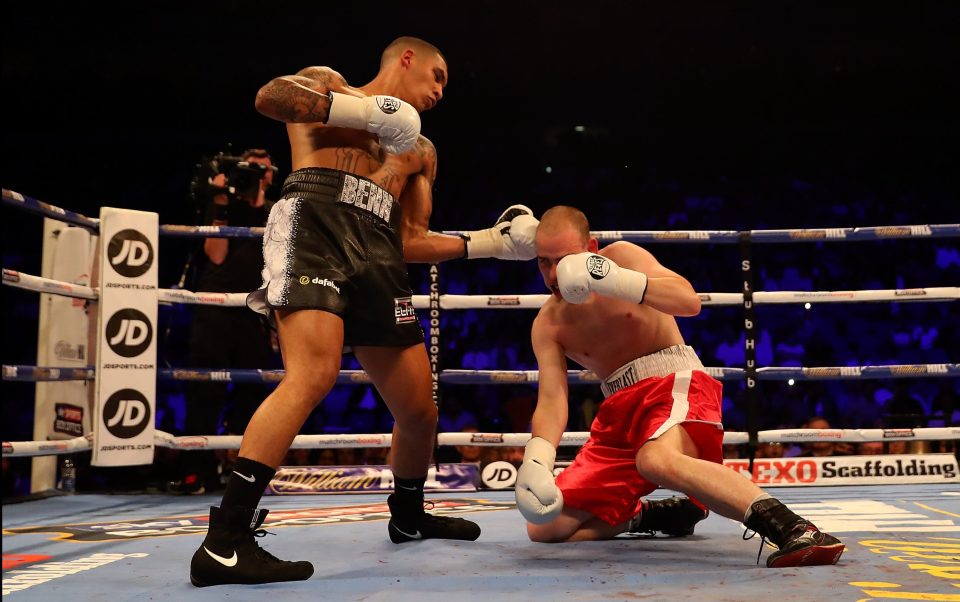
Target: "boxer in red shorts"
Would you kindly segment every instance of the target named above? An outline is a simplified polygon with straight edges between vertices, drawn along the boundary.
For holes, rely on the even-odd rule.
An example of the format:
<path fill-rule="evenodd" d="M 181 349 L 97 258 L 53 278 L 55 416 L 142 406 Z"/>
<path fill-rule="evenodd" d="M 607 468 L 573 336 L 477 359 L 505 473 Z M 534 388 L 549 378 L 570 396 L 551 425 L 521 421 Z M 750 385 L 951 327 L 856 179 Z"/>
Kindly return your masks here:
<path fill-rule="evenodd" d="M 609 538 L 652 521 L 643 518 L 651 508 L 639 498 L 660 486 L 687 494 L 715 512 L 744 524 L 779 547 L 767 560 L 767 567 L 779 567 L 836 564 L 845 548 L 841 542 L 799 516 L 751 482 L 722 465 L 721 384 L 707 374 L 693 350 L 685 345 L 674 316 L 698 315 L 701 301 L 688 281 L 660 264 L 652 254 L 636 245 L 620 241 L 599 250 L 597 240 L 590 237 L 587 216 L 573 207 L 557 206 L 543 214 L 536 235 L 537 260 L 544 282 L 553 292 L 534 321 L 531 338 L 539 366 L 539 395 L 532 423 L 532 432 L 516 482 L 517 506 L 528 522 L 528 535 L 532 541 L 555 542 Z M 605 399 L 593 423 L 590 438 L 572 463 L 555 481 L 553 475 L 556 447 L 567 423 L 568 384 L 567 357 L 600 376 Z"/>

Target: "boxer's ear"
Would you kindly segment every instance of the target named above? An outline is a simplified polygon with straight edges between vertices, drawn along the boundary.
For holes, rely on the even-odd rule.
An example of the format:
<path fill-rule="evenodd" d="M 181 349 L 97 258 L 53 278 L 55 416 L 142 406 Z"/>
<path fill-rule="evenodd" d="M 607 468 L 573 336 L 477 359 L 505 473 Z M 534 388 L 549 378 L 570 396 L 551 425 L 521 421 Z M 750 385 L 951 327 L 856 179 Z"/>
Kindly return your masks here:
<path fill-rule="evenodd" d="M 592 253 L 597 253 L 599 249 L 598 239 L 594 238 L 590 238 L 587 246 L 587 250 Z"/>

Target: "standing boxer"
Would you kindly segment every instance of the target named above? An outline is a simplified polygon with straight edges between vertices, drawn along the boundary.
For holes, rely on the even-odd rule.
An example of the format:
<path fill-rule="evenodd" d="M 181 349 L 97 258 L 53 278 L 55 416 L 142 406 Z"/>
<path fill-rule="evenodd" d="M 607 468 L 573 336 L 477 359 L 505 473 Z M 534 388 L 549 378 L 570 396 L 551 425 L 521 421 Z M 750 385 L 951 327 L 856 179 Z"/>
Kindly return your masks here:
<path fill-rule="evenodd" d="M 335 384 L 345 344 L 351 348 L 394 415 L 393 464 L 395 491 L 388 499 L 391 515 L 387 530 L 393 543 L 432 538 L 475 540 L 481 532 L 477 525 L 464 519 L 433 516 L 423 511 L 423 488 L 434 439 L 437 411 L 432 399 L 432 378 L 422 332 L 413 309 L 405 262 L 434 262 L 457 258 L 533 259 L 537 220 L 525 206 L 509 207 L 493 227 L 456 237 L 429 231 L 433 186 L 437 171 L 436 148 L 420 132 L 420 114 L 440 102 L 449 77 L 446 60 L 436 47 L 418 38 L 401 37 L 383 50 L 378 75 L 366 85 L 352 88 L 340 74 L 327 67 L 307 67 L 295 75 L 275 78 L 258 91 L 255 105 L 260 113 L 287 124 L 293 168 L 270 215 L 264 236 L 263 286 L 248 297 L 248 306 L 276 319 L 286 376 L 251 419 L 220 507 L 211 507 L 209 532 L 191 562 L 191 582 L 198 587 L 230 583 L 259 583 L 308 579 L 314 571 L 309 561 L 280 561 L 255 543 L 267 511 L 256 508 L 264 490 L 306 418 Z"/>
<path fill-rule="evenodd" d="M 722 466 L 721 384 L 707 374 L 693 349 L 685 345 L 674 316 L 693 316 L 700 312 L 700 299 L 687 280 L 661 265 L 650 252 L 628 242 L 616 242 L 599 251 L 597 240 L 590 237 L 586 215 L 571 207 L 557 206 L 544 213 L 536 235 L 537 260 L 544 281 L 552 293 L 533 323 L 532 343 L 539 367 L 539 397 L 532 423 L 532 433 L 516 483 L 517 505 L 528 523 L 528 535 L 533 541 L 553 542 L 606 537 L 631 529 L 631 521 L 644 520 L 639 497 L 662 486 L 689 494 L 722 516 L 738 520 L 780 548 L 767 558 L 767 567 L 835 564 L 845 548 L 839 540 L 819 530 L 751 482 Z M 552 472 L 557 445 L 567 421 L 567 357 L 600 376 L 605 399 L 593 423 L 590 438 L 570 466 L 555 481 Z"/>

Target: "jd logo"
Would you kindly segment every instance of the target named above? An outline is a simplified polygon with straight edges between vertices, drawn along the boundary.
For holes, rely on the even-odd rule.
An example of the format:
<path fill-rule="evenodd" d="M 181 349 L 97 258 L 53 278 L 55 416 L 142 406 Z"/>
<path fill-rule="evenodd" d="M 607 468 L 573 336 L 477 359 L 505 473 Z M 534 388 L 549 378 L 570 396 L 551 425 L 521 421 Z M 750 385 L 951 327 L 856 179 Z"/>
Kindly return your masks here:
<path fill-rule="evenodd" d="M 481 480 L 483 485 L 491 489 L 506 489 L 514 486 L 517 476 L 517 469 L 513 464 L 503 461 L 496 461 L 489 464 L 484 467 L 481 474 Z"/>
<path fill-rule="evenodd" d="M 152 339 L 152 327 L 146 315 L 135 309 L 123 309 L 115 313 L 107 322 L 106 333 L 107 342 L 114 352 L 124 357 L 134 357 L 144 352 L 150 344 Z"/>
<path fill-rule="evenodd" d="M 108 244 L 108 259 L 110 264 L 120 275 L 130 278 L 138 277 L 146 273 L 153 263 L 153 249 L 147 238 L 137 230 L 125 229 L 115 234 Z"/>
<path fill-rule="evenodd" d="M 121 389 L 110 396 L 104 405 L 102 419 L 109 432 L 117 438 L 130 439 L 140 434 L 145 428 L 151 417 L 150 406 L 145 396 L 137 390 L 131 389 Z"/>

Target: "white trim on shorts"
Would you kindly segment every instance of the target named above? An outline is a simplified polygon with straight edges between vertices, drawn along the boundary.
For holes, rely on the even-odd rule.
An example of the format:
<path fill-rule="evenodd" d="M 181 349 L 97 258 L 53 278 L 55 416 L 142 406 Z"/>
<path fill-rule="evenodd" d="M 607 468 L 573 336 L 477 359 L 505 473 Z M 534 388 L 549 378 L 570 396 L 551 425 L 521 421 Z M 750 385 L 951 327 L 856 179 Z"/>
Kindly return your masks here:
<path fill-rule="evenodd" d="M 659 437 L 670 428 L 676 425 L 684 422 L 688 422 L 687 418 L 690 407 L 688 394 L 692 378 L 692 370 L 684 370 L 679 372 L 675 373 L 675 380 L 672 391 L 673 402 L 669 416 L 664 422 L 650 437 L 651 440 Z"/>
<path fill-rule="evenodd" d="M 622 366 L 609 375 L 600 385 L 605 398 L 609 397 L 618 391 L 650 377 L 663 377 L 682 371 L 705 370 L 693 348 L 685 345 L 675 345 L 633 360 Z"/>
<path fill-rule="evenodd" d="M 299 226 L 302 198 L 295 196 L 290 196 L 279 200 L 272 208 L 264 231 L 263 246 L 264 266 L 262 272 L 263 283 L 261 287 L 247 296 L 247 307 L 269 317 L 271 307 L 281 307 L 286 305 L 291 283 L 296 235 Z"/>

